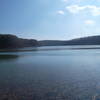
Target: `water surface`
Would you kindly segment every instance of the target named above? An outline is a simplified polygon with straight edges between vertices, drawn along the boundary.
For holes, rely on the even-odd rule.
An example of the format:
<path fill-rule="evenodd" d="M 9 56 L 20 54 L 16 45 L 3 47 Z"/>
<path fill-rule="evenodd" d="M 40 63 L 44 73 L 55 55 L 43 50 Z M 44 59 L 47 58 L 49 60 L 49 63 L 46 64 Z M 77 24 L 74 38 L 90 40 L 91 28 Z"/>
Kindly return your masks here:
<path fill-rule="evenodd" d="M 72 47 L 68 46 L 64 46 L 62 47 L 40 47 L 35 49 L 37 50 L 22 52 L 5 52 L 0 53 L 0 100 L 99 100 L 100 92 L 100 49 L 96 49 L 94 48 L 95 46 L 88 46 L 84 48 L 86 49 L 79 49 L 84 47 L 80 46 L 76 47 L 73 47 L 77 49 L 71 49 L 73 46 Z M 97 45 L 96 48 L 99 47 Z M 90 48 L 92 49 L 87 49 Z"/>

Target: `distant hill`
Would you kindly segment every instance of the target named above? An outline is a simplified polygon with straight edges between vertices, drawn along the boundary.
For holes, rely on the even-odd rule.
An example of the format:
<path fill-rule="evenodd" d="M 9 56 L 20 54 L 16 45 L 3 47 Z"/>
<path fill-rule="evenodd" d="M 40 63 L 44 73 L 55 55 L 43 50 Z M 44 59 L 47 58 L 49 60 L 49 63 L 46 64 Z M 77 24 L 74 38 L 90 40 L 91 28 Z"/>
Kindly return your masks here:
<path fill-rule="evenodd" d="M 80 38 L 69 40 L 70 41 L 65 41 L 64 45 L 100 45 L 100 36 L 90 36 L 86 37 Z"/>
<path fill-rule="evenodd" d="M 100 36 L 92 36 L 80 38 L 77 38 L 75 39 L 62 41 L 58 40 L 48 40 L 38 41 L 34 39 L 26 39 L 18 38 L 17 36 L 13 35 L 5 34 L 7 35 L 0 35 L 0 49 L 4 49 L 19 48 L 27 47 L 42 46 L 56 46 L 71 45 L 100 45 Z"/>
<path fill-rule="evenodd" d="M 55 40 L 42 40 L 44 41 L 39 41 L 39 45 L 42 46 L 55 46 L 64 45 L 65 43 L 65 41 Z"/>
<path fill-rule="evenodd" d="M 67 45 L 100 45 L 100 36 L 87 36 L 89 37 L 78 38 L 70 40 L 63 41 L 55 40 L 49 40 L 39 41 L 39 44 L 42 46 L 54 46 Z"/>
<path fill-rule="evenodd" d="M 17 36 L 13 35 L 5 34 L 7 35 L 0 35 L 0 49 L 4 49 L 15 48 L 19 48 L 28 47 L 37 46 L 38 44 L 37 40 L 33 39 L 26 39 L 18 38 Z"/>

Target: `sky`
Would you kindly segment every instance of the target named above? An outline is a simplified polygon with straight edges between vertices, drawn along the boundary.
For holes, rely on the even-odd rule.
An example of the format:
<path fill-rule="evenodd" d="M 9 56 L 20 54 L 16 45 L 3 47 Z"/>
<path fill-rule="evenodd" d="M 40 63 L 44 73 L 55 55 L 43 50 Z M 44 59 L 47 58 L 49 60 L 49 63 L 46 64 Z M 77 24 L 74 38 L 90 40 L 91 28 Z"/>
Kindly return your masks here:
<path fill-rule="evenodd" d="M 79 37 L 89 36 L 96 35 L 100 35 L 100 0 L 0 0 L 0 33 L 3 34 L 13 34 L 23 38 L 31 38 L 39 40 L 66 40 Z"/>

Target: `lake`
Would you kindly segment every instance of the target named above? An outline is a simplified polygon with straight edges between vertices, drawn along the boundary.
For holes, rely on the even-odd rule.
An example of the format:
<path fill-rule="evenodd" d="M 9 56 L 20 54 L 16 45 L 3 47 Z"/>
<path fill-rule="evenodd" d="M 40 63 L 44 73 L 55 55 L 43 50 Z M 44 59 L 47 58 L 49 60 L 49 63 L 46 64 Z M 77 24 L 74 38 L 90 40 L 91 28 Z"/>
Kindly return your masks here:
<path fill-rule="evenodd" d="M 0 100 L 100 100 L 100 46 L 60 46 L 56 47 L 52 46 L 53 47 L 46 47 L 28 48 L 24 48 L 28 50 L 27 51 L 11 52 L 1 52 L 0 55 Z"/>

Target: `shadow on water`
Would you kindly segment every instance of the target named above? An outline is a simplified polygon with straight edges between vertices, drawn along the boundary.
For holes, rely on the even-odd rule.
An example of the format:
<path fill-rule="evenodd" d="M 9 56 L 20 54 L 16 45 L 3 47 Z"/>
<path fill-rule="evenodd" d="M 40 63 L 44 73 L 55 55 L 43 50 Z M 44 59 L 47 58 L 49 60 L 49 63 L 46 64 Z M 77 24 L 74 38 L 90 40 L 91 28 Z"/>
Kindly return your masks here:
<path fill-rule="evenodd" d="M 0 56 L 0 60 L 9 60 L 16 59 L 20 56 L 19 55 L 15 55 L 7 54 L 3 54 L 1 55 Z"/>
<path fill-rule="evenodd" d="M 0 52 L 25 52 L 34 51 L 38 51 L 38 48 L 36 47 L 29 47 L 25 48 L 20 48 L 8 49 L 0 49 Z"/>
<path fill-rule="evenodd" d="M 17 54 L 17 52 L 23 53 L 22 52 L 38 51 L 37 47 L 33 47 L 35 48 L 20 48 L 16 49 L 18 48 L 14 49 L 0 49 L 0 61 L 4 61 L 7 60 L 5 61 L 9 60 L 13 60 L 17 59 L 21 56 L 23 55 Z"/>

